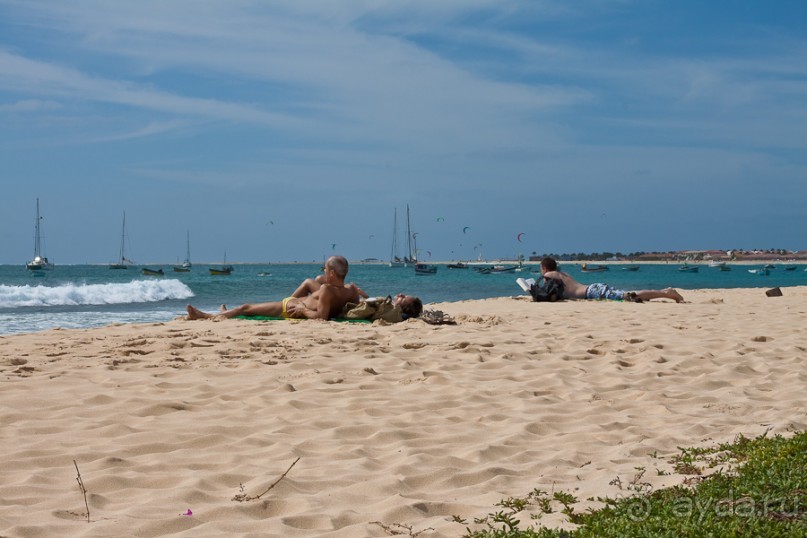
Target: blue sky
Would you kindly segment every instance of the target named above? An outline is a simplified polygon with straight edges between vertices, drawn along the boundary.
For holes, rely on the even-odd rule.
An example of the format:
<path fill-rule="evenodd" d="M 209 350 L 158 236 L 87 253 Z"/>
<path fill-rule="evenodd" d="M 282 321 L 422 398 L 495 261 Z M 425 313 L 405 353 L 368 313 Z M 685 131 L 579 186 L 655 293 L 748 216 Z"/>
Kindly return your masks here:
<path fill-rule="evenodd" d="M 269 261 L 316 260 L 337 251 L 352 259 L 389 257 L 394 208 L 401 218 L 408 203 L 422 258 L 453 259 L 512 257 L 519 253 L 760 248 L 807 250 L 807 3 L 796 1 L 542 1 L 461 0 L 421 1 L 140 1 L 136 2 L 0 0 L 0 263 L 21 264 L 32 256 L 35 200 L 40 197 L 47 256 L 57 263 L 105 263 L 116 259 L 123 211 L 127 216 L 128 256 L 139 262 L 175 262 L 184 252 L 189 229 L 193 260 Z"/>

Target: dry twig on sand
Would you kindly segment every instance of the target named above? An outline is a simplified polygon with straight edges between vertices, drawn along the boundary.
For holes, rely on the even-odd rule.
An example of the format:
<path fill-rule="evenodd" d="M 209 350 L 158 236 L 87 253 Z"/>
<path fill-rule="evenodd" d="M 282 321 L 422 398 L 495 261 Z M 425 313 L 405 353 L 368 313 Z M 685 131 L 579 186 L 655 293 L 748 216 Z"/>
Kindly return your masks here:
<path fill-rule="evenodd" d="M 267 493 L 277 485 L 289 472 L 300 459 L 299 456 L 280 477 L 273 483 L 263 492 L 256 496 L 251 496 L 244 493 L 237 494 L 232 500 L 240 502 L 255 500 L 257 500 Z"/>
<path fill-rule="evenodd" d="M 87 514 L 87 522 L 90 523 L 90 512 L 87 500 L 86 490 L 84 486 L 83 481 L 79 469 L 75 460 L 73 462 L 77 472 L 77 476 L 76 479 L 80 489 L 83 495 L 84 500 Z"/>

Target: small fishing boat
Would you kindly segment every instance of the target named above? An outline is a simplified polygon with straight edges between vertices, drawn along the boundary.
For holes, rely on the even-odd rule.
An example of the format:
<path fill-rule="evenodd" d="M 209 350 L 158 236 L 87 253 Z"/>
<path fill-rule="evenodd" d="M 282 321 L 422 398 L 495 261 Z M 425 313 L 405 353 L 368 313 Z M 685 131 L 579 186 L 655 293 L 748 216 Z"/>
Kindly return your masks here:
<path fill-rule="evenodd" d="M 634 272 L 639 270 L 640 266 L 638 265 L 626 265 L 622 267 L 623 272 L 624 271 L 629 271 Z"/>
<path fill-rule="evenodd" d="M 581 266 L 581 272 L 591 273 L 608 271 L 610 267 L 602 265 L 595 265 L 591 266 L 584 262 Z"/>
<path fill-rule="evenodd" d="M 517 266 L 494 265 L 491 269 L 491 273 L 507 273 L 516 272 Z"/>
<path fill-rule="evenodd" d="M 493 271 L 491 267 L 474 267 L 474 271 L 480 274 L 489 274 Z"/>
<path fill-rule="evenodd" d="M 209 268 L 209 273 L 212 275 L 230 275 L 232 272 L 233 268 L 230 266 L 224 266 L 226 267 L 214 268 Z"/>
<path fill-rule="evenodd" d="M 153 269 L 144 267 L 143 269 L 142 267 L 141 273 L 146 276 L 164 276 L 164 272 L 162 268 L 158 269 Z"/>
<path fill-rule="evenodd" d="M 751 274 L 762 276 L 766 276 L 769 275 L 769 270 L 766 266 L 762 268 L 754 269 L 750 269 L 747 271 Z"/>
<path fill-rule="evenodd" d="M 786 271 L 794 271 L 798 268 L 797 267 L 796 265 L 788 265 L 790 266 L 785 266 L 784 269 Z"/>
<path fill-rule="evenodd" d="M 462 262 L 457 262 L 455 263 L 451 263 L 447 264 L 447 268 L 452 269 L 467 269 L 468 265 Z"/>
<path fill-rule="evenodd" d="M 685 265 L 680 266 L 678 269 L 679 272 L 686 272 L 695 273 L 699 271 L 699 266 L 694 266 L 685 264 Z"/>
<path fill-rule="evenodd" d="M 433 264 L 416 263 L 414 267 L 415 271 L 415 274 L 421 275 L 436 274 L 437 270 L 437 266 Z"/>
<path fill-rule="evenodd" d="M 226 253 L 225 251 L 223 265 L 220 267 L 210 267 L 208 272 L 212 275 L 226 276 L 231 274 L 233 270 L 233 266 L 226 264 Z"/>
<path fill-rule="evenodd" d="M 257 274 L 257 276 L 262 277 L 266 277 L 271 276 L 271 274 L 270 272 L 266 272 L 262 271 Z"/>
<path fill-rule="evenodd" d="M 726 262 L 714 260 L 710 262 L 708 266 L 711 268 L 715 268 L 720 270 L 721 271 L 729 271 L 731 270 L 730 266 L 728 266 Z"/>

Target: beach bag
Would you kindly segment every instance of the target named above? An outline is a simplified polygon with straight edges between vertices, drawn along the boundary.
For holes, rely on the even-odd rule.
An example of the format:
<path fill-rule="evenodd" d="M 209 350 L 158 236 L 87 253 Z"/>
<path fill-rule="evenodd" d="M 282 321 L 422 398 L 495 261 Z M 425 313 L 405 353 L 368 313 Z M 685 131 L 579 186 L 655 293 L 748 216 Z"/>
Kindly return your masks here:
<path fill-rule="evenodd" d="M 366 319 L 374 321 L 380 319 L 390 323 L 397 323 L 403 321 L 403 319 L 400 308 L 394 305 L 391 297 L 387 296 L 386 298 L 380 299 L 371 299 L 357 303 L 348 303 L 343 310 L 341 317 L 354 320 L 361 319 Z"/>
<path fill-rule="evenodd" d="M 529 290 L 534 302 L 554 302 L 563 300 L 564 286 L 563 281 L 559 279 L 548 278 L 544 278 L 538 282 L 542 282 L 542 284 L 536 283 L 532 284 Z"/>

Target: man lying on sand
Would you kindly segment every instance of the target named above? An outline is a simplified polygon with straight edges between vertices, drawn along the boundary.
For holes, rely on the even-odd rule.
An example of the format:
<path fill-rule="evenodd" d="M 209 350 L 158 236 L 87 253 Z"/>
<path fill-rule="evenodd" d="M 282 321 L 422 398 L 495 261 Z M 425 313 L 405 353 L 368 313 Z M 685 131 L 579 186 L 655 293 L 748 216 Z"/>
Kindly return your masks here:
<path fill-rule="evenodd" d="M 667 288 L 663 290 L 650 290 L 628 291 L 615 289 L 603 283 L 597 283 L 589 285 L 582 284 L 573 279 L 569 274 L 558 270 L 556 260 L 550 257 L 545 257 L 541 262 L 541 271 L 544 278 L 553 278 L 561 280 L 564 285 L 564 299 L 596 299 L 625 300 L 639 302 L 646 300 L 661 298 L 671 299 L 678 303 L 683 302 L 683 298 L 674 288 Z"/>
<path fill-rule="evenodd" d="M 328 319 L 338 316 L 348 302 L 357 302 L 367 295 L 355 284 L 346 285 L 345 280 L 349 267 L 347 259 L 342 256 L 333 256 L 326 261 L 323 270 L 323 275 L 314 279 L 308 279 L 302 283 L 292 295 L 280 301 L 254 304 L 245 304 L 229 310 L 224 309 L 217 314 L 206 313 L 190 305 L 187 306 L 187 319 L 192 320 L 219 317 L 230 318 L 241 315 L 250 316 L 264 316 L 303 319 Z"/>
<path fill-rule="evenodd" d="M 329 319 L 340 315 L 348 303 L 358 304 L 369 296 L 354 283 L 345 284 L 344 280 L 349 268 L 348 262 L 343 256 L 333 256 L 327 260 L 323 268 L 323 275 L 307 279 L 301 283 L 291 296 L 281 301 L 255 304 L 245 304 L 232 309 L 227 309 L 223 305 L 220 312 L 216 314 L 204 312 L 190 305 L 187 306 L 187 320 L 206 319 L 217 317 L 230 318 L 237 316 L 261 316 L 303 319 Z M 392 300 L 392 305 L 400 310 L 401 314 L 406 318 L 419 316 L 423 309 L 422 301 L 417 297 L 399 293 Z"/>

